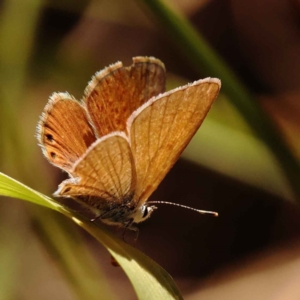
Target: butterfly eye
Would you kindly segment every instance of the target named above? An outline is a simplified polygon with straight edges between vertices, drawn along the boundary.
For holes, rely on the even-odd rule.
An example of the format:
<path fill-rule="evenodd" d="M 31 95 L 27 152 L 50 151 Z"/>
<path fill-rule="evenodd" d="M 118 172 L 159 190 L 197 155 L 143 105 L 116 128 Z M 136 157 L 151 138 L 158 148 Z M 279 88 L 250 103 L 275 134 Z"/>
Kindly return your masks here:
<path fill-rule="evenodd" d="M 143 218 L 147 217 L 148 213 L 148 207 L 145 206 L 143 213 L 143 217 L 142 215 Z"/>

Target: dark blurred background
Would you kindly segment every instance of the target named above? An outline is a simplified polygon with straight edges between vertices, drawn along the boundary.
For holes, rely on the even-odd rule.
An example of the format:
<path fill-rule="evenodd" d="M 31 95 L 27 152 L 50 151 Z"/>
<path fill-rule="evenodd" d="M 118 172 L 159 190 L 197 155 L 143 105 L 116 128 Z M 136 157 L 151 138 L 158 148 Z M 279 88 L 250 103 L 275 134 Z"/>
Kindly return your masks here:
<path fill-rule="evenodd" d="M 181 158 L 152 196 L 152 200 L 168 201 L 219 212 L 219 217 L 215 218 L 175 207 L 161 205 L 149 220 L 139 226 L 140 232 L 136 246 L 166 269 L 173 277 L 186 299 L 299 299 L 300 259 L 299 253 L 300 221 L 299 206 L 274 155 L 254 133 L 222 92 L 203 125 Z M 216 76 L 196 68 L 178 47 L 164 27 L 142 1 L 135 0 L 71 1 L 5 0 L 0 3 L 0 121 L 1 128 L 0 170 L 39 191 L 50 195 L 67 175 L 49 164 L 43 156 L 34 137 L 36 124 L 50 94 L 55 91 L 68 92 L 80 99 L 87 83 L 95 72 L 119 60 L 129 66 L 133 56 L 155 56 L 165 63 L 168 74 L 168 89 L 208 76 Z M 292 152 L 299 158 L 300 152 L 299 132 L 300 120 L 300 4 L 299 0 L 232 1 L 220 0 L 167 0 L 168 4 L 186 16 L 253 93 L 257 101 L 274 121 Z M 70 226 L 70 232 L 76 230 L 69 220 L 38 207 L 14 199 L 2 198 L 0 205 L 0 298 L 11 299 L 80 299 L 62 268 L 62 264 L 44 240 L 35 214 Z M 134 292 L 122 270 L 111 266 L 109 253 L 91 237 L 80 231 L 96 265 L 97 272 L 102 273 L 117 299 L 136 299 Z"/>

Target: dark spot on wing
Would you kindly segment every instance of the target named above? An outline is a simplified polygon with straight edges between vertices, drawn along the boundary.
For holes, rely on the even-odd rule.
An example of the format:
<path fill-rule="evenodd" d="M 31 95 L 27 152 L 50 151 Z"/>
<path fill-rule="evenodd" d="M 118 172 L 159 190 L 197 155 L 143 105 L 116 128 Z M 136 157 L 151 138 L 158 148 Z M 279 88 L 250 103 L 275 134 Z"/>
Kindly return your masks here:
<path fill-rule="evenodd" d="M 47 134 L 45 135 L 47 140 L 50 142 L 54 142 L 53 136 L 51 134 Z"/>

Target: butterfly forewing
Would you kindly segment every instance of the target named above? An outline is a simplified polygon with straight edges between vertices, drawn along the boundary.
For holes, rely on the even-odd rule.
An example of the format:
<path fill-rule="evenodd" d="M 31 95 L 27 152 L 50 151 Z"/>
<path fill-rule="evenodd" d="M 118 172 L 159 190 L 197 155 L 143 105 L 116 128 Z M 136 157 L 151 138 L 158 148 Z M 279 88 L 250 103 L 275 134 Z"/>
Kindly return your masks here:
<path fill-rule="evenodd" d="M 220 80 L 207 78 L 164 94 L 152 99 L 135 112 L 133 114 L 128 121 L 128 129 L 132 151 L 135 161 L 137 178 L 137 182 L 135 196 L 135 201 L 144 203 L 156 188 L 176 161 L 201 124 L 213 102 L 217 96 L 220 88 Z"/>
<path fill-rule="evenodd" d="M 87 152 L 75 165 L 72 171 L 73 174 L 76 174 L 77 178 L 64 181 L 55 195 L 76 197 L 85 195 L 97 197 L 104 200 L 110 201 L 114 204 L 128 200 L 133 193 L 135 188 L 136 178 L 134 163 L 129 143 L 126 136 L 122 133 L 116 132 L 98 140 L 91 146 Z"/>
<path fill-rule="evenodd" d="M 133 59 L 133 65 L 129 67 L 124 67 L 121 62 L 115 64 L 96 74 L 87 87 L 83 101 L 86 105 L 89 115 L 99 137 L 115 131 L 126 131 L 126 121 L 133 112 L 152 97 L 164 92 L 165 86 L 165 69 L 163 63 L 154 58 L 149 57 L 137 57 Z"/>
<path fill-rule="evenodd" d="M 86 111 L 80 104 L 67 93 L 54 93 L 50 98 L 38 125 L 37 137 L 42 148 L 44 154 L 51 163 L 69 173 L 75 162 L 85 153 L 88 148 L 96 139 L 92 127 L 89 123 Z"/>

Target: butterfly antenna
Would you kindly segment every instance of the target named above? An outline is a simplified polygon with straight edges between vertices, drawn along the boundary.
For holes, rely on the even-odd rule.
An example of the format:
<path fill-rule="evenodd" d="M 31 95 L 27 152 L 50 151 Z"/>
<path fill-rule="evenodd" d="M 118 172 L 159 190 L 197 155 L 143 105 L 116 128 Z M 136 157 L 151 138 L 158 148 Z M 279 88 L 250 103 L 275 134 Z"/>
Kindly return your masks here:
<path fill-rule="evenodd" d="M 203 214 L 208 214 L 212 215 L 216 217 L 218 216 L 218 214 L 217 212 L 201 210 L 191 207 L 176 203 L 169 202 L 163 201 L 148 201 L 147 204 L 166 204 L 176 206 L 187 209 L 198 212 L 198 213 Z"/>

